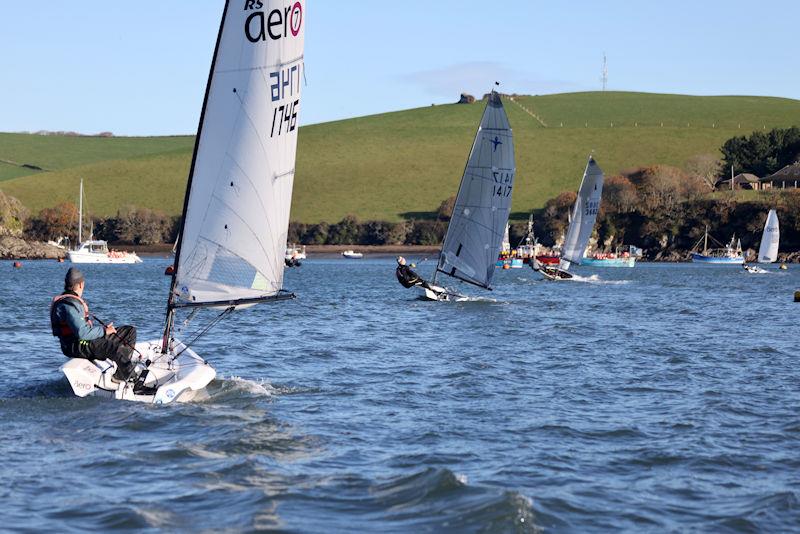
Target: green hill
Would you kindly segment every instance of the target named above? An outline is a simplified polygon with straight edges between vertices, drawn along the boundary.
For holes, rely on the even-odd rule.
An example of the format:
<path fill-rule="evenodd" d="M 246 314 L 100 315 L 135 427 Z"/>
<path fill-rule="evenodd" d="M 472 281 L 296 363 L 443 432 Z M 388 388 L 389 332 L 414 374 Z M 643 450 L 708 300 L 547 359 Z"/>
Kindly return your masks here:
<path fill-rule="evenodd" d="M 514 132 L 517 158 L 517 177 L 513 209 L 520 213 L 539 206 L 559 192 L 576 188 L 587 156 L 591 150 L 608 175 L 633 166 L 661 163 L 681 166 L 694 154 L 716 154 L 725 139 L 757 130 L 800 125 L 800 101 L 780 98 L 733 96 L 708 97 L 617 92 L 519 96 L 505 103 Z M 337 221 L 349 213 L 364 219 L 396 220 L 433 213 L 444 198 L 454 195 L 483 107 L 481 102 L 470 105 L 441 105 L 301 127 L 292 219 L 301 222 Z M 123 205 L 144 206 L 172 213 L 180 212 L 193 141 L 193 137 L 107 138 L 0 134 L 0 160 L 41 167 L 45 172 L 0 162 L 0 189 L 20 199 L 32 212 L 76 197 L 79 178 L 85 179 L 90 210 L 97 215 L 112 215 Z"/>

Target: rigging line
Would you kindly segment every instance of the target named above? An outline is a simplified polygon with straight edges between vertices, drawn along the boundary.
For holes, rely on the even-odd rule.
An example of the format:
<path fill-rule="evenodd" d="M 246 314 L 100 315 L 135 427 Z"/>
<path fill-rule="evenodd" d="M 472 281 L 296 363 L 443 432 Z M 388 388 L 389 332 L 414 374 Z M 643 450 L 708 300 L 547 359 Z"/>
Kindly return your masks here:
<path fill-rule="evenodd" d="M 189 342 L 184 344 L 184 348 L 179 352 L 174 355 L 172 359 L 174 361 L 203 335 L 205 334 L 223 318 L 227 314 L 231 312 L 235 309 L 235 306 L 230 306 L 224 310 L 213 320 L 203 329 L 196 335 L 196 337 Z"/>
<path fill-rule="evenodd" d="M 279 68 L 304 60 L 304 54 L 302 54 L 290 60 L 282 60 L 277 63 L 246 68 L 221 69 L 216 71 L 218 73 L 228 73 L 251 72 L 257 70 L 265 70 Z"/>

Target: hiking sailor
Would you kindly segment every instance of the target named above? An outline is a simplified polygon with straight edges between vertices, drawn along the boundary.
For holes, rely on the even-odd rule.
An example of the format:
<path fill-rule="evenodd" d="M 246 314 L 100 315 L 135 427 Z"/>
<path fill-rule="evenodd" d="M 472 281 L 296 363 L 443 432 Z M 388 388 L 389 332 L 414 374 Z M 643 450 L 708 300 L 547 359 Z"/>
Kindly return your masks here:
<path fill-rule="evenodd" d="M 82 298 L 85 286 L 85 280 L 82 272 L 73 267 L 68 270 L 65 279 L 65 291 L 53 299 L 50 311 L 52 334 L 59 339 L 63 354 L 70 358 L 82 358 L 92 360 L 112 360 L 118 365 L 112 380 L 120 382 L 135 378 L 135 366 L 130 360 L 136 340 L 136 329 L 132 326 L 123 326 L 117 329 L 110 322 L 107 326 L 94 325 L 91 320 L 88 306 Z"/>
<path fill-rule="evenodd" d="M 398 266 L 396 270 L 396 275 L 399 282 L 406 288 L 410 288 L 418 285 L 428 289 L 430 289 L 430 285 L 408 266 L 404 257 L 398 256 L 397 260 Z"/>

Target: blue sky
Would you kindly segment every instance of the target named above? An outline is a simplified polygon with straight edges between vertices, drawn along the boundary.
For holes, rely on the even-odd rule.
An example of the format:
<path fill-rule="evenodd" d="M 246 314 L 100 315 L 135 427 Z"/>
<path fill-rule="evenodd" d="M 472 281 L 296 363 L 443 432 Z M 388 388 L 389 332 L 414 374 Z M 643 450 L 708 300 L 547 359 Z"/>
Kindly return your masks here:
<path fill-rule="evenodd" d="M 481 95 L 499 78 L 503 91 L 536 94 L 600 89 L 603 52 L 608 55 L 609 89 L 694 94 L 747 94 L 800 98 L 800 71 L 797 67 L 797 22 L 800 18 L 800 1 L 757 2 L 734 0 L 647 2 L 626 1 L 450 0 L 307 0 L 306 65 L 307 79 L 301 121 L 305 124 L 454 101 L 462 90 Z M 131 1 L 67 0 L 38 3 L 3 0 L 0 22 L 0 131 L 73 130 L 85 133 L 112 131 L 118 135 L 186 134 L 195 132 L 223 0 L 139 0 Z"/>

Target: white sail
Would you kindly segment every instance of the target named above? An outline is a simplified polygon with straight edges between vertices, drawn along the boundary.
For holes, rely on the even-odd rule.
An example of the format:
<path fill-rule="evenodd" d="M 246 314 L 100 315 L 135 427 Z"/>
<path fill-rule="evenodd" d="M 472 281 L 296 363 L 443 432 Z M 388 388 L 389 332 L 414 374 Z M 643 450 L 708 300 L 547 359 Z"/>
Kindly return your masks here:
<path fill-rule="evenodd" d="M 510 211 L 515 170 L 514 148 L 512 132 L 500 96 L 493 91 L 488 98 L 486 107 L 462 178 L 452 216 L 446 234 L 436 271 L 482 287 L 489 287 L 495 270 L 495 266 Z"/>
<path fill-rule="evenodd" d="M 777 257 L 780 235 L 778 218 L 775 210 L 771 209 L 768 214 L 763 232 L 759 250 L 758 259 L 758 263 L 771 263 L 777 261 Z"/>
<path fill-rule="evenodd" d="M 571 216 L 568 231 L 562 248 L 560 268 L 568 269 L 570 262 L 580 264 L 592 233 L 599 209 L 601 200 L 604 176 L 602 171 L 591 156 L 586 167 Z"/>
<path fill-rule="evenodd" d="M 176 265 L 174 295 L 178 300 L 197 304 L 265 298 L 278 294 L 282 287 L 285 251 L 294 174 L 303 63 L 305 14 L 305 0 L 260 0 L 256 2 L 227 2 L 225 9 L 208 85 L 190 176 Z"/>
<path fill-rule="evenodd" d="M 501 252 L 506 253 L 510 253 L 511 249 L 510 239 L 509 232 L 510 228 L 508 222 L 505 227 L 503 238 L 501 245 Z"/>

